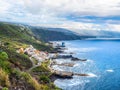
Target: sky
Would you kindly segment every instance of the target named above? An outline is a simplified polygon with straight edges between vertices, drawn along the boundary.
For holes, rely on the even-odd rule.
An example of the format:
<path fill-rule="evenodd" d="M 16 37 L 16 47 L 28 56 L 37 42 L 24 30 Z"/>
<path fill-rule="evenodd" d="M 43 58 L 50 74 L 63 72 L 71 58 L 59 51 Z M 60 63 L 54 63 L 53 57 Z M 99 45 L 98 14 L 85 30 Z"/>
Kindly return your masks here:
<path fill-rule="evenodd" d="M 103 30 L 112 31 L 119 31 L 120 33 L 120 0 L 0 0 L 0 21 L 4 21 L 13 22 L 23 23 L 32 25 L 37 26 L 64 28 L 72 30 L 78 32 L 80 32 L 80 30 L 95 30 L 99 31 Z"/>

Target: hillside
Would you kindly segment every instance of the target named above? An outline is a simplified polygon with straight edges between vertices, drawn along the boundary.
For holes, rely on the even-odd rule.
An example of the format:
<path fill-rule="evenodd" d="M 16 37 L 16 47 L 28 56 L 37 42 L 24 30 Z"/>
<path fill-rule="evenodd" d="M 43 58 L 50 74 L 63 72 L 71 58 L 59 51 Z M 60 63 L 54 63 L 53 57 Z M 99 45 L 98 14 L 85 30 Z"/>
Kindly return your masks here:
<path fill-rule="evenodd" d="M 106 30 L 77 30 L 78 32 L 77 33 L 81 36 L 93 36 L 99 38 L 120 38 L 120 32 L 119 31 L 115 31 L 111 30 L 112 31 L 108 30 L 110 31 Z"/>
<path fill-rule="evenodd" d="M 34 46 L 35 48 L 45 51 L 49 50 L 51 48 L 49 48 L 42 42 L 37 39 L 36 38 L 29 28 L 25 27 L 26 26 L 21 26 L 12 24 L 4 23 L 0 23 L 0 40 L 4 42 L 6 42 L 12 44 L 17 43 L 15 42 L 27 44 L 29 45 L 30 44 Z M 15 43 L 12 43 L 13 42 Z"/>
<path fill-rule="evenodd" d="M 36 39 L 34 35 L 30 30 L 29 28 L 19 25 L 12 24 L 6 23 L 2 23 L 1 21 L 0 26 L 0 90 L 59 90 L 53 83 L 50 79 L 50 77 L 52 74 L 47 67 L 49 63 L 48 59 L 46 62 L 41 63 L 41 66 L 35 67 L 33 67 L 33 64 L 38 62 L 37 61 L 37 60 L 33 58 L 31 60 L 30 56 L 22 52 L 18 53 L 17 51 L 21 48 L 25 49 L 31 45 L 37 50 L 44 51 L 48 51 L 48 52 L 52 50 L 52 48 L 44 43 Z M 35 70 L 39 70 L 39 73 L 42 71 L 42 72 L 46 72 L 50 74 L 46 74 L 36 74 Z M 36 69 L 37 68 L 39 69 Z"/>
<path fill-rule="evenodd" d="M 58 41 L 63 40 L 77 40 L 87 38 L 91 38 L 94 36 L 90 36 L 86 35 L 87 36 L 81 35 L 83 36 L 78 35 L 75 33 L 69 30 L 60 28 L 49 28 L 35 27 L 31 27 L 32 32 L 33 32 L 38 39 L 40 39 L 44 41 L 56 41 L 60 40 Z"/>

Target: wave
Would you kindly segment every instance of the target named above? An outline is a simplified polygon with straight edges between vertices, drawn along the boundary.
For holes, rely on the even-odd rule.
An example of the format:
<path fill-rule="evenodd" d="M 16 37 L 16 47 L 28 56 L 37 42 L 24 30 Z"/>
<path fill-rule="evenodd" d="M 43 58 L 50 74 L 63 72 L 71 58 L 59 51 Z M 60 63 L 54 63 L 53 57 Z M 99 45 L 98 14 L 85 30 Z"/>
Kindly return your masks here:
<path fill-rule="evenodd" d="M 56 65 L 54 65 L 51 67 L 55 70 L 61 71 L 65 71 Z"/>
<path fill-rule="evenodd" d="M 54 83 L 55 85 L 57 85 L 58 87 L 61 87 L 63 90 L 80 90 L 80 88 L 84 87 L 85 84 L 90 82 L 90 80 L 83 80 L 83 79 L 80 79 L 78 80 L 78 79 L 71 79 L 71 80 L 65 79 L 65 80 L 57 79 Z M 62 82 L 62 83 L 61 83 Z M 79 88 L 79 89 L 78 89 Z"/>
<path fill-rule="evenodd" d="M 92 78 L 95 77 L 99 77 L 97 75 L 92 73 L 88 73 L 89 76 L 87 76 Z"/>
<path fill-rule="evenodd" d="M 114 72 L 114 70 L 112 69 L 109 69 L 105 71 L 109 72 Z"/>
<path fill-rule="evenodd" d="M 78 63 L 74 65 L 74 67 L 78 67 L 80 65 Z"/>

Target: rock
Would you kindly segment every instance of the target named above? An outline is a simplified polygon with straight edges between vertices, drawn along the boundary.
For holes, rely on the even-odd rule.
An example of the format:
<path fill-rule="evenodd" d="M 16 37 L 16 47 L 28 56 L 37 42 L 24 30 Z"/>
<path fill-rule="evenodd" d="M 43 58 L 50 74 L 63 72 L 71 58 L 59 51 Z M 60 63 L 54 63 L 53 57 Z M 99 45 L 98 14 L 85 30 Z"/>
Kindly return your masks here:
<path fill-rule="evenodd" d="M 51 59 L 65 59 L 72 58 L 72 55 L 59 55 L 53 58 Z"/>
<path fill-rule="evenodd" d="M 55 71 L 54 74 L 62 78 L 72 78 L 73 74 L 72 72 L 60 71 Z"/>
<path fill-rule="evenodd" d="M 74 73 L 74 75 L 81 76 L 90 76 L 87 74 L 82 74 Z"/>
<path fill-rule="evenodd" d="M 71 60 L 74 61 L 87 61 L 87 59 L 81 59 L 73 57 Z"/>

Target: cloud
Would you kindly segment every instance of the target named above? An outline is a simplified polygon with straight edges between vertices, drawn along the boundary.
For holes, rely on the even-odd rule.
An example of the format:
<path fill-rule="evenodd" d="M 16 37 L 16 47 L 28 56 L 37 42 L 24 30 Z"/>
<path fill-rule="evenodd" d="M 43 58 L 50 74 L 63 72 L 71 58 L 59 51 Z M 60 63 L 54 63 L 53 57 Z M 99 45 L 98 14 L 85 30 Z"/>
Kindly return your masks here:
<path fill-rule="evenodd" d="M 28 10 L 32 13 L 37 13 L 45 9 L 48 12 L 58 14 L 68 14 L 83 15 L 87 15 L 102 16 L 116 15 L 120 15 L 120 13 L 117 11 L 120 11 L 120 6 L 119 8 L 120 2 L 120 0 L 103 0 L 105 1 L 99 0 L 34 0 L 34 2 L 31 0 L 24 0 L 26 6 Z"/>
<path fill-rule="evenodd" d="M 25 23 L 33 25 L 45 26 L 54 27 L 60 27 L 70 29 L 77 32 L 80 32 L 80 30 L 109 30 L 120 31 L 119 29 L 120 27 L 120 4 L 120 0 L 103 0 L 105 1 L 99 0 L 33 0 L 8 0 L 0 0 L 0 20 L 4 21 L 8 21 Z"/>

